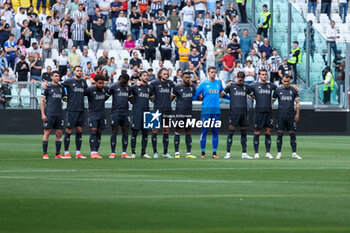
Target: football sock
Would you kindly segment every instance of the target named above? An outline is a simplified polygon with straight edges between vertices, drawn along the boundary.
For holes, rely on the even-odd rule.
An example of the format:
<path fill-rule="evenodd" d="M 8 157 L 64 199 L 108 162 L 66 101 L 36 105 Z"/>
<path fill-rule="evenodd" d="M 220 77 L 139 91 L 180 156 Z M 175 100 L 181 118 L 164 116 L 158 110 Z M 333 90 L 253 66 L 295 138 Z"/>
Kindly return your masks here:
<path fill-rule="evenodd" d="M 76 140 L 76 150 L 79 151 L 80 151 L 82 143 L 82 133 L 76 133 L 75 142 Z"/>
<path fill-rule="evenodd" d="M 186 135 L 185 140 L 186 141 L 187 153 L 191 153 L 192 142 L 192 138 L 191 135 Z"/>
<path fill-rule="evenodd" d="M 219 140 L 218 135 L 218 128 L 214 128 L 216 127 L 212 128 L 212 138 L 213 152 L 216 152 L 217 150 Z"/>
<path fill-rule="evenodd" d="M 259 139 L 260 135 L 258 134 L 254 134 L 253 141 L 255 153 L 259 153 L 259 144 L 260 140 Z M 265 142 L 266 144 L 266 141 Z"/>
<path fill-rule="evenodd" d="M 208 128 L 202 128 L 201 131 L 201 135 L 200 140 L 201 150 L 204 151 L 205 151 L 206 144 L 206 140 L 208 131 Z"/>
<path fill-rule="evenodd" d="M 241 129 L 241 138 L 242 152 L 244 153 L 248 152 L 246 151 L 247 145 L 247 131 L 245 129 Z"/>
<path fill-rule="evenodd" d="M 68 134 L 66 131 L 64 139 L 64 147 L 65 151 L 68 151 L 69 149 L 70 142 L 70 138 L 71 134 Z"/>
<path fill-rule="evenodd" d="M 98 152 L 101 142 L 101 141 L 102 132 L 101 131 L 97 131 L 96 136 L 96 144 L 95 148 L 96 146 L 96 151 Z"/>
<path fill-rule="evenodd" d="M 297 143 L 296 138 L 296 134 L 294 133 L 290 133 L 290 143 L 292 148 L 292 152 L 295 153 L 296 153 Z"/>
<path fill-rule="evenodd" d="M 136 147 L 136 143 L 138 132 L 138 130 L 132 130 L 131 142 L 131 146 L 132 154 L 133 154 L 137 153 L 135 151 Z"/>
<path fill-rule="evenodd" d="M 283 140 L 283 133 L 278 133 L 277 140 L 277 148 L 279 154 L 281 151 Z"/>
<path fill-rule="evenodd" d="M 60 154 L 61 146 L 62 142 L 60 141 L 56 141 L 56 155 Z"/>
<path fill-rule="evenodd" d="M 92 152 L 96 151 L 96 130 L 95 132 L 94 130 L 90 132 L 90 138 L 89 140 L 91 153 Z"/>
<path fill-rule="evenodd" d="M 229 154 L 231 149 L 233 136 L 235 132 L 234 130 L 229 130 L 227 138 L 227 151 Z"/>
<path fill-rule="evenodd" d="M 179 152 L 179 148 L 180 138 L 180 134 L 179 134 L 175 132 L 174 141 L 175 152 Z"/>
<path fill-rule="evenodd" d="M 142 130 L 142 146 L 141 153 L 142 155 L 146 154 L 146 149 L 148 141 L 148 131 L 146 130 Z"/>
<path fill-rule="evenodd" d="M 116 154 L 115 153 L 116 143 L 117 134 L 112 132 L 110 140 L 111 149 L 112 153 Z"/>
<path fill-rule="evenodd" d="M 271 143 L 271 135 L 267 135 L 266 133 L 265 137 L 265 141 L 266 153 L 270 153 Z"/>
<path fill-rule="evenodd" d="M 122 148 L 123 152 L 126 152 L 128 144 L 128 133 L 123 133 L 122 136 Z"/>
<path fill-rule="evenodd" d="M 213 151 L 213 155 L 216 155 L 217 154 L 216 151 Z"/>
<path fill-rule="evenodd" d="M 205 155 L 205 151 L 203 151 L 202 150 L 201 155 Z"/>
<path fill-rule="evenodd" d="M 154 153 L 157 153 L 157 133 L 152 133 L 152 144 Z"/>
<path fill-rule="evenodd" d="M 169 137 L 169 135 L 167 134 L 163 134 L 163 142 L 164 150 L 164 154 L 167 154 L 168 152 Z"/>
<path fill-rule="evenodd" d="M 47 154 L 48 142 L 49 141 L 43 141 L 42 144 L 43 150 L 43 154 Z"/>

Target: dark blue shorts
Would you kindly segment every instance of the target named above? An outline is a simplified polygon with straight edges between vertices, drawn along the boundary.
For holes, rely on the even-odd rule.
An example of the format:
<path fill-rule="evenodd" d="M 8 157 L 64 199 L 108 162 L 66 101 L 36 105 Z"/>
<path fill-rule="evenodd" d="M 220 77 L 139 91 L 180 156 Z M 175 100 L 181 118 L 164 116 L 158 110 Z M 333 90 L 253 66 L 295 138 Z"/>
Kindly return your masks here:
<path fill-rule="evenodd" d="M 277 130 L 283 130 L 292 131 L 296 131 L 296 123 L 294 119 L 294 116 L 287 116 L 283 117 L 279 117 L 277 118 L 277 122 L 276 126 Z"/>
<path fill-rule="evenodd" d="M 70 128 L 74 128 L 79 126 L 82 127 L 84 126 L 85 119 L 84 118 L 84 112 L 79 112 L 67 111 L 67 115 L 66 120 L 67 126 L 65 127 Z"/>
<path fill-rule="evenodd" d="M 231 113 L 230 116 L 229 121 L 229 125 L 232 125 L 236 127 L 239 126 L 247 126 L 248 124 L 248 114 L 246 113 L 234 114 L 236 113 Z"/>
<path fill-rule="evenodd" d="M 127 112 L 122 112 L 120 113 L 112 113 L 111 120 L 111 126 L 114 127 L 128 127 L 130 125 L 129 116 Z"/>
<path fill-rule="evenodd" d="M 144 128 L 143 125 L 144 121 L 143 120 L 143 115 L 137 115 L 133 114 L 131 118 L 131 128 L 134 130 L 142 130 Z"/>
<path fill-rule="evenodd" d="M 93 128 L 104 129 L 106 128 L 107 122 L 105 116 L 89 116 L 88 118 L 89 128 Z"/>
<path fill-rule="evenodd" d="M 272 112 L 256 112 L 254 116 L 254 129 L 259 130 L 261 130 L 265 128 L 273 128 L 273 119 Z"/>
<path fill-rule="evenodd" d="M 43 128 L 45 129 L 49 129 L 62 130 L 64 125 L 63 115 L 57 116 L 47 115 L 47 121 L 45 122 L 43 122 Z"/>

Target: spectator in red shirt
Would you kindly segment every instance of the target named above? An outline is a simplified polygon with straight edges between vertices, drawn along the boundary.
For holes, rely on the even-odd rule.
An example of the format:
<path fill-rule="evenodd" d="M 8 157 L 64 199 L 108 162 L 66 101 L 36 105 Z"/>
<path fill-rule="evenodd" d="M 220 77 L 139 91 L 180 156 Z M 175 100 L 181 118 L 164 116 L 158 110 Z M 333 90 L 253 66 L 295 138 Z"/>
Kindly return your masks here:
<path fill-rule="evenodd" d="M 235 67 L 235 58 L 232 52 L 232 49 L 230 48 L 227 49 L 227 54 L 223 57 L 223 61 L 222 59 L 224 69 L 223 80 L 226 83 L 233 80 L 234 76 L 233 71 Z"/>

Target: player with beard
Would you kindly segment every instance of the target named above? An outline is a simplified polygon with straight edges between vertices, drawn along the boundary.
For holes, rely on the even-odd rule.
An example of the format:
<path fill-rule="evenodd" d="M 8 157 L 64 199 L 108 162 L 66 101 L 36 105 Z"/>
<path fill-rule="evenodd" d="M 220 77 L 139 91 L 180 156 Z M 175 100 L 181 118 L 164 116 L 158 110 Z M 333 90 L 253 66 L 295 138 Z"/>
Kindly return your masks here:
<path fill-rule="evenodd" d="M 132 158 L 126 153 L 128 142 L 128 134 L 130 122 L 129 121 L 129 116 L 128 112 L 129 110 L 129 106 L 128 102 L 131 97 L 131 89 L 128 84 L 129 80 L 129 75 L 123 73 L 119 78 L 117 83 L 113 84 L 110 88 L 108 93 L 112 98 L 112 114 L 111 118 L 112 134 L 110 140 L 112 154 L 108 157 L 114 159 L 116 156 L 115 147 L 116 149 L 116 140 L 118 129 L 120 126 L 122 130 L 122 153 L 121 158 Z"/>
<path fill-rule="evenodd" d="M 225 88 L 224 92 L 230 96 L 230 110 L 229 127 L 229 131 L 227 139 L 227 155 L 223 158 L 228 159 L 231 157 L 230 152 L 231 151 L 232 139 L 236 129 L 239 125 L 241 131 L 242 159 L 252 159 L 252 157 L 247 154 L 247 133 L 248 123 L 247 100 L 247 96 L 252 94 L 250 87 L 244 83 L 245 76 L 244 72 L 238 72 L 237 75 L 236 82 L 230 85 Z"/>
<path fill-rule="evenodd" d="M 98 155 L 98 151 L 100 146 L 101 140 L 101 136 L 103 131 L 106 127 L 105 103 L 105 100 L 109 97 L 107 93 L 108 89 L 105 84 L 105 77 L 99 74 L 94 77 L 95 85 L 91 86 L 85 90 L 85 94 L 88 98 L 89 107 L 88 110 L 88 122 L 90 130 L 90 140 L 89 138 L 91 153 L 91 159 L 101 159 L 102 157 Z"/>
<path fill-rule="evenodd" d="M 296 136 L 296 124 L 300 118 L 300 102 L 299 95 L 296 89 L 290 85 L 290 80 L 291 80 L 290 76 L 286 75 L 282 79 L 282 86 L 277 88 L 273 93 L 272 104 L 278 99 L 278 114 L 276 127 L 277 129 L 277 147 L 278 153 L 275 159 L 280 159 L 282 155 L 281 151 L 282 147 L 282 142 L 283 138 L 284 130 L 288 131 L 290 135 L 290 144 L 292 148 L 292 159 L 303 159 L 296 152 L 297 145 Z M 296 103 L 296 112 L 294 107 L 294 103 Z"/>
<path fill-rule="evenodd" d="M 63 122 L 62 99 L 66 99 L 65 91 L 63 86 L 59 84 L 60 77 L 60 73 L 57 71 L 52 71 L 52 80 L 42 92 L 42 95 L 40 104 L 41 116 L 42 116 L 44 132 L 42 146 L 43 144 L 43 159 L 49 159 L 47 151 L 48 145 L 48 141 L 50 134 L 53 128 L 55 130 L 56 138 L 56 150 L 55 159 L 59 158 L 63 158 L 60 153 L 61 147 L 61 140 L 64 121 Z"/>
<path fill-rule="evenodd" d="M 191 152 L 192 141 L 191 132 L 191 128 L 186 126 L 186 122 L 192 118 L 192 97 L 195 93 L 196 89 L 195 85 L 192 84 L 190 80 L 191 76 L 191 72 L 184 72 L 182 75 L 182 82 L 173 88 L 172 96 L 172 100 L 176 98 L 176 116 L 177 124 L 181 121 L 185 123 L 185 130 L 186 138 L 185 138 L 187 150 L 186 158 L 196 158 L 196 156 L 192 155 Z M 175 158 L 180 158 L 179 146 L 180 144 L 180 136 L 183 129 L 178 125 L 177 126 L 175 132 L 174 140 L 175 150 Z"/>
<path fill-rule="evenodd" d="M 76 133 L 75 141 L 76 143 L 76 159 L 86 159 L 86 157 L 82 155 L 80 151 L 82 143 L 82 128 L 84 125 L 84 92 L 87 87 L 86 81 L 82 77 L 82 66 L 74 66 L 74 78 L 68 79 L 60 83 L 65 87 L 67 93 L 68 101 L 66 112 L 66 121 L 67 125 L 66 128 L 66 132 L 64 140 L 64 146 L 65 152 L 64 159 L 71 159 L 69 152 L 70 137 L 75 127 Z M 42 85 L 44 91 L 48 86 L 47 81 Z"/>
<path fill-rule="evenodd" d="M 267 82 L 267 70 L 261 69 L 259 72 L 259 78 L 260 82 L 256 82 L 250 85 L 250 87 L 253 93 L 253 97 L 256 102 L 255 106 L 254 121 L 254 136 L 253 140 L 254 148 L 255 152 L 254 159 L 259 159 L 259 138 L 263 129 L 265 134 L 265 141 L 266 153 L 265 158 L 269 159 L 273 159 L 273 157 L 270 153 L 271 143 L 271 133 L 273 126 L 273 121 L 271 101 L 273 91 L 278 87 L 271 82 Z"/>
<path fill-rule="evenodd" d="M 131 147 L 132 153 L 131 157 L 134 158 L 136 157 L 136 152 L 135 152 L 137 136 L 140 129 L 142 133 L 142 141 L 141 158 L 148 158 L 146 159 L 152 158 L 146 153 L 146 149 L 148 140 L 148 130 L 143 128 L 143 124 L 144 120 L 143 117 L 143 113 L 150 110 L 149 105 L 149 100 L 154 101 L 153 94 L 153 89 L 148 83 L 148 73 L 145 71 L 140 72 L 140 73 L 140 81 L 138 85 L 133 85 L 131 88 L 131 92 L 132 96 L 131 103 L 133 104 L 132 111 L 132 117 L 131 130 L 132 128 Z"/>
<path fill-rule="evenodd" d="M 155 98 L 154 105 L 154 110 L 162 113 L 162 119 L 167 118 L 167 116 L 171 115 L 171 91 L 174 86 L 172 81 L 168 80 L 169 76 L 169 71 L 165 68 L 161 68 L 158 73 L 158 79 L 150 83 L 152 87 Z M 163 134 L 164 158 L 174 158 L 168 153 L 169 135 L 169 127 L 162 127 Z M 159 129 L 152 129 L 152 143 L 154 154 L 153 158 L 159 158 L 157 150 L 157 136 L 159 132 Z"/>

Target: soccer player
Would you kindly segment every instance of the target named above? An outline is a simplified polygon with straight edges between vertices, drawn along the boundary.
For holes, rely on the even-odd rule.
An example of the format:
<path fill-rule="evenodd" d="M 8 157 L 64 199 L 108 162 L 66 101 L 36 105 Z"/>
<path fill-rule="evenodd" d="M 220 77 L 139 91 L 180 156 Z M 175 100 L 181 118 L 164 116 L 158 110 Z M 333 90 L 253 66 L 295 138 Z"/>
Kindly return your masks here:
<path fill-rule="evenodd" d="M 149 111 L 149 99 L 153 100 L 153 89 L 148 83 L 148 75 L 147 71 L 141 71 L 140 74 L 140 85 L 132 85 L 131 90 L 132 97 L 131 101 L 133 105 L 132 110 L 132 117 L 131 130 L 132 128 L 131 147 L 132 153 L 131 157 L 134 158 L 137 156 L 135 151 L 138 132 L 141 130 L 142 134 L 142 141 L 141 158 L 148 158 L 146 159 L 152 158 L 146 153 L 146 149 L 148 141 L 148 130 L 143 128 L 143 111 Z"/>
<path fill-rule="evenodd" d="M 296 124 L 299 120 L 300 116 L 300 104 L 299 95 L 297 91 L 294 87 L 290 86 L 291 77 L 287 75 L 282 78 L 282 86 L 277 88 L 274 92 L 272 101 L 272 105 L 278 98 L 278 107 L 277 130 L 278 135 L 277 140 L 277 147 L 278 153 L 275 159 L 280 159 L 282 155 L 281 151 L 282 147 L 283 134 L 285 129 L 288 130 L 290 137 L 290 142 L 292 149 L 292 159 L 303 159 L 296 152 L 297 145 L 296 136 Z M 294 101 L 296 104 L 296 110 L 295 112 L 294 105 Z"/>
<path fill-rule="evenodd" d="M 70 137 L 72 133 L 75 127 L 76 133 L 75 141 L 76 145 L 76 154 L 75 159 L 86 159 L 86 157 L 82 155 L 80 151 L 82 143 L 82 128 L 84 125 L 84 90 L 88 87 L 85 79 L 82 79 L 83 75 L 81 66 L 74 66 L 74 78 L 68 79 L 61 83 L 66 89 L 68 98 L 67 113 L 67 117 L 66 122 L 67 120 L 66 132 L 64 140 L 65 158 L 69 159 L 72 157 L 69 153 Z"/>
<path fill-rule="evenodd" d="M 53 128 L 55 130 L 56 138 L 56 150 L 55 159 L 59 158 L 63 158 L 60 152 L 61 146 L 61 140 L 64 121 L 63 122 L 63 117 L 62 104 L 61 100 L 66 98 L 65 93 L 64 87 L 59 84 L 60 77 L 60 73 L 57 71 L 52 71 L 52 80 L 42 92 L 42 95 L 40 104 L 41 116 L 42 116 L 44 132 L 42 146 L 43 144 L 43 159 L 49 159 L 47 151 L 48 145 L 48 141 L 50 134 Z"/>
<path fill-rule="evenodd" d="M 254 136 L 253 140 L 254 148 L 255 152 L 254 159 L 259 159 L 259 142 L 260 142 L 259 138 L 263 129 L 265 134 L 265 141 L 266 153 L 265 157 L 268 159 L 273 159 L 273 157 L 270 153 L 271 143 L 271 131 L 273 127 L 273 122 L 271 102 L 273 92 L 277 87 L 276 85 L 270 82 L 267 82 L 267 70 L 261 69 L 259 72 L 259 82 L 256 82 L 250 85 L 250 87 L 253 93 L 253 97 L 256 102 L 255 106 L 254 121 Z"/>
<path fill-rule="evenodd" d="M 173 88 L 172 99 L 176 99 L 176 117 L 177 123 L 183 121 L 185 125 L 185 130 L 186 138 L 185 138 L 187 150 L 186 158 L 196 158 L 196 156 L 192 155 L 191 152 L 192 141 L 191 132 L 191 128 L 186 126 L 186 122 L 192 118 L 192 98 L 196 90 L 196 86 L 192 84 L 190 80 L 191 76 L 191 73 L 186 71 L 182 75 L 182 82 L 178 84 Z M 178 125 L 177 126 L 175 132 L 174 140 L 175 150 L 175 158 L 180 158 L 179 146 L 180 144 L 180 136 L 183 129 Z"/>
<path fill-rule="evenodd" d="M 197 89 L 194 96 L 193 96 L 192 100 L 196 100 L 202 95 L 201 100 L 202 98 L 202 103 L 201 118 L 203 122 L 209 120 L 213 122 L 216 122 L 220 120 L 220 113 L 221 115 L 220 106 L 220 97 L 223 97 L 227 99 L 231 99 L 223 91 L 222 83 L 218 80 L 215 80 L 216 74 L 216 67 L 208 67 L 208 73 L 209 79 L 201 83 Z M 221 158 L 216 154 L 219 140 L 218 135 L 218 127 L 212 127 L 212 139 L 213 151 L 212 158 L 216 159 Z M 203 126 L 201 130 L 200 145 L 201 143 L 201 157 L 202 159 L 206 158 L 205 148 L 206 146 L 206 139 L 209 127 L 205 127 Z"/>
<path fill-rule="evenodd" d="M 158 73 L 158 79 L 149 84 L 153 87 L 154 97 L 155 97 L 154 104 L 154 110 L 156 111 L 158 110 L 162 115 L 163 119 L 168 117 L 171 113 L 171 91 L 174 86 L 173 82 L 169 80 L 169 71 L 165 68 L 161 68 Z M 164 151 L 163 158 L 174 158 L 168 153 L 169 135 L 169 127 L 162 127 L 163 137 L 163 147 Z M 154 154 L 153 158 L 159 158 L 157 150 L 157 135 L 160 129 L 152 129 L 152 143 Z"/>
<path fill-rule="evenodd" d="M 227 153 L 224 159 L 228 159 L 231 157 L 230 150 L 231 152 L 232 139 L 236 129 L 239 125 L 241 131 L 242 159 L 252 159 L 252 157 L 247 154 L 247 133 L 248 123 L 247 100 L 247 96 L 251 95 L 252 93 L 251 89 L 250 89 L 249 85 L 244 84 L 245 74 L 244 72 L 237 72 L 236 83 L 229 85 L 225 88 L 224 92 L 230 96 L 230 111 L 229 126 L 229 130 L 227 138 Z"/>
<path fill-rule="evenodd" d="M 103 131 L 106 127 L 105 104 L 105 100 L 109 97 L 107 93 L 108 93 L 108 89 L 105 84 L 105 77 L 99 74 L 94 77 L 95 85 L 90 87 L 85 90 L 85 94 L 88 98 L 89 107 L 88 114 L 88 122 L 90 130 L 90 140 L 89 138 L 91 153 L 91 159 L 101 159 L 102 157 L 98 155 L 98 151 L 100 146 L 101 140 L 101 136 Z"/>
<path fill-rule="evenodd" d="M 108 94 L 112 97 L 112 114 L 111 118 L 112 134 L 110 140 L 111 150 L 112 152 L 109 158 L 114 159 L 116 156 L 115 147 L 116 149 L 116 142 L 118 127 L 121 127 L 122 131 L 122 153 L 121 158 L 132 158 L 126 153 L 128 142 L 128 132 L 130 123 L 129 120 L 129 116 L 128 112 L 129 110 L 129 106 L 128 102 L 131 97 L 131 89 L 128 84 L 129 80 L 129 75 L 125 74 L 120 75 L 118 82 L 112 85 L 109 90 Z"/>

